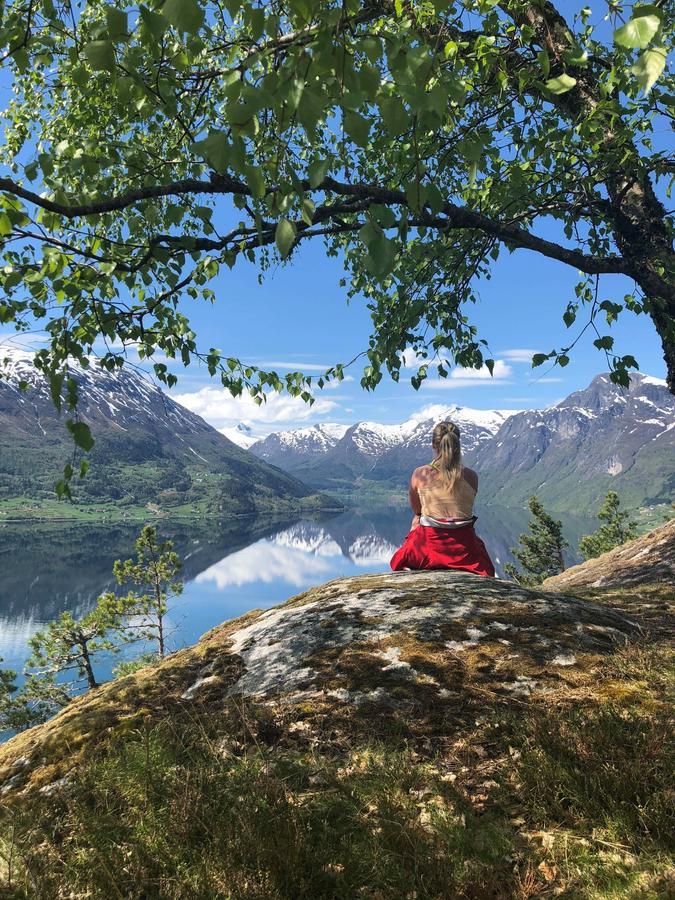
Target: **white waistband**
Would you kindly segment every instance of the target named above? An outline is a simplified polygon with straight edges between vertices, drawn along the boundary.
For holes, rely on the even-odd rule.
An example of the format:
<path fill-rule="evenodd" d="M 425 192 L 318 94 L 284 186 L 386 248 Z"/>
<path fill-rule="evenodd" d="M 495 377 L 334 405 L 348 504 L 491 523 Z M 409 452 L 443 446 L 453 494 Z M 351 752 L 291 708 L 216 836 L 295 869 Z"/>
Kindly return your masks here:
<path fill-rule="evenodd" d="M 422 515 L 420 518 L 420 525 L 427 527 L 446 529 L 451 529 L 463 527 L 474 523 L 476 518 L 475 516 L 460 519 L 440 520 L 427 515 Z"/>

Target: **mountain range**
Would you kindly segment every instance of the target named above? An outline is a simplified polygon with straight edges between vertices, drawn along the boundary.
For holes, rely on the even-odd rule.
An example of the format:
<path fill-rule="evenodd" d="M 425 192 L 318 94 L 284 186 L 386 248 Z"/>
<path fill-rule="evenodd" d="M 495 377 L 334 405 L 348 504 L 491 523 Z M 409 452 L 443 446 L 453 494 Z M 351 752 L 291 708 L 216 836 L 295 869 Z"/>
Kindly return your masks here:
<path fill-rule="evenodd" d="M 397 483 L 402 473 L 409 473 L 411 468 L 419 465 L 431 456 L 430 435 L 435 423 L 449 417 L 460 425 L 464 449 L 468 453 L 475 451 L 485 441 L 493 436 L 512 411 L 487 411 L 437 405 L 429 407 L 401 424 L 386 425 L 374 422 L 360 422 L 350 426 L 330 424 L 320 424 L 300 429 L 273 434 L 250 446 L 251 453 L 290 472 L 301 471 L 307 483 L 321 483 L 336 489 L 354 484 L 355 479 Z"/>
<path fill-rule="evenodd" d="M 438 421 L 449 418 L 460 426 L 464 461 L 480 472 L 482 501 L 521 507 L 534 492 L 554 510 L 580 512 L 596 510 L 606 491 L 614 488 L 631 507 L 672 502 L 675 495 L 675 400 L 662 380 L 639 374 L 633 375 L 628 389 L 615 385 L 605 373 L 595 377 L 587 388 L 573 393 L 555 405 L 542 410 L 479 410 L 456 406 L 435 406 L 400 424 L 360 422 L 350 426 L 323 424 L 273 434 L 248 446 L 253 454 L 292 473 L 302 473 L 303 480 L 315 487 L 341 493 L 374 492 L 404 496 L 411 470 L 431 458 L 431 430 Z"/>
<path fill-rule="evenodd" d="M 109 372 L 92 362 L 88 367 L 75 366 L 70 370 L 78 389 L 78 416 L 89 425 L 96 442 L 89 456 L 91 467 L 85 478 L 73 482 L 74 498 L 81 504 L 112 504 L 119 507 L 142 507 L 171 512 L 237 514 L 285 511 L 337 505 L 293 476 L 253 456 L 135 372 L 125 369 Z M 66 462 L 73 457 L 74 447 L 64 423 L 66 416 L 56 413 L 45 377 L 33 367 L 31 353 L 3 348 L 0 352 L 0 500 L 42 504 L 54 499 L 54 484 Z"/>

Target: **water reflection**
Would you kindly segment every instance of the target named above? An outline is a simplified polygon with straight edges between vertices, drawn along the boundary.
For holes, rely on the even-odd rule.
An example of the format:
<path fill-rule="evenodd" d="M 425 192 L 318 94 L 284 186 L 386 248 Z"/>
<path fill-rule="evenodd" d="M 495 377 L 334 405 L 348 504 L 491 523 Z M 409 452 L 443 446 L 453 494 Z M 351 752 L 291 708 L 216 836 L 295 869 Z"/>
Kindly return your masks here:
<path fill-rule="evenodd" d="M 274 582 L 299 588 L 305 585 L 308 580 L 324 580 L 331 576 L 331 560 L 322 555 L 313 555 L 298 548 L 276 544 L 273 539 L 262 541 L 226 557 L 197 576 L 196 581 L 199 585 L 212 581 L 219 590 L 234 586 L 239 587 L 259 581 L 266 584 Z"/>
<path fill-rule="evenodd" d="M 404 508 L 351 509 L 331 517 L 290 521 L 160 522 L 160 535 L 172 539 L 184 563 L 185 593 L 171 605 L 172 648 L 183 647 L 220 622 L 254 608 L 265 608 L 312 586 L 337 577 L 364 572 L 387 571 L 390 557 L 403 539 L 410 523 L 410 512 Z M 27 656 L 26 642 L 43 623 L 68 610 L 78 617 L 91 609 L 100 593 L 115 586 L 111 573 L 114 560 L 132 556 L 139 525 L 39 525 L 1 526 L 0 531 L 0 653 L 6 666 L 21 669 Z M 527 529 L 528 511 L 492 507 L 478 510 L 478 529 L 500 573 L 519 534 Z M 580 536 L 595 527 L 591 520 L 564 518 L 566 538 L 576 547 Z"/>

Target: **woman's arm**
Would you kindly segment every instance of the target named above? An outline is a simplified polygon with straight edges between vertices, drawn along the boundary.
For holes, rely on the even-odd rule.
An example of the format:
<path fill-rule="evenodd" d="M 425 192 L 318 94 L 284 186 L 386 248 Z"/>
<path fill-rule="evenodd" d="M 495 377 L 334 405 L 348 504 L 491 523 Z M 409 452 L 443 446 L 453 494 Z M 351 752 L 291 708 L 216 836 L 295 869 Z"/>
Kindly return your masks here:
<path fill-rule="evenodd" d="M 469 484 L 470 484 L 477 493 L 478 490 L 478 474 L 474 470 L 464 467 L 463 471 L 464 477 Z"/>
<path fill-rule="evenodd" d="M 419 522 L 421 513 L 421 502 L 416 485 L 415 476 L 416 472 L 413 472 L 409 487 L 409 502 L 414 514 L 411 524 L 411 530 L 412 530 L 419 526 Z"/>

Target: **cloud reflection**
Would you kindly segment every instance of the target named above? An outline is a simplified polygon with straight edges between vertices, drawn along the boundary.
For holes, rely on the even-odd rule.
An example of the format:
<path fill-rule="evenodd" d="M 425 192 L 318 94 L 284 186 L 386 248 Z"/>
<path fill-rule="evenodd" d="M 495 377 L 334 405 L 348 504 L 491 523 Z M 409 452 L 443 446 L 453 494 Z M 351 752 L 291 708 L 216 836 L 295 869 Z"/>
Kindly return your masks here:
<path fill-rule="evenodd" d="M 5 664 L 13 667 L 15 659 L 25 657 L 26 646 L 30 638 L 45 624 L 31 616 L 11 619 L 0 617 L 0 658 L 5 659 Z"/>
<path fill-rule="evenodd" d="M 296 547 L 283 546 L 268 540 L 263 540 L 228 556 L 197 575 L 196 583 L 213 582 L 218 589 L 260 582 L 266 583 L 283 582 L 298 588 L 311 581 L 316 582 L 338 574 L 336 557 L 314 555 Z"/>

